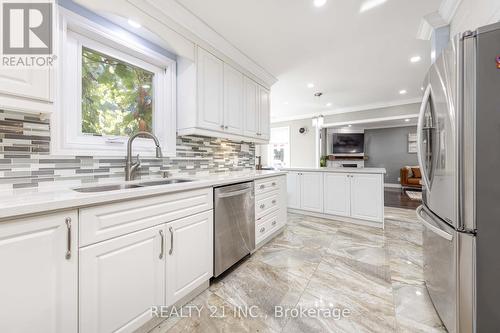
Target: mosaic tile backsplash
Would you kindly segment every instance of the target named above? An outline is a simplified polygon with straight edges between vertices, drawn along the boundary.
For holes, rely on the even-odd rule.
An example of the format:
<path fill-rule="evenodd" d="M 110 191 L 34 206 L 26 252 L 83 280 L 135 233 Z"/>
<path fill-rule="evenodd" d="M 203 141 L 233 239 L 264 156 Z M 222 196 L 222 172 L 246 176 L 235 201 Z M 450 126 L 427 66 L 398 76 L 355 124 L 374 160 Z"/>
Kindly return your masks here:
<path fill-rule="evenodd" d="M 52 186 L 76 186 L 87 183 L 106 182 L 124 179 L 125 157 L 59 156 L 50 155 L 50 129 L 49 120 L 42 119 L 36 115 L 10 111 L 0 110 L 0 190 Z M 187 176 L 232 171 L 241 171 L 247 169 L 254 169 L 255 161 L 255 144 L 244 144 L 249 149 L 242 149 L 243 144 L 219 139 L 206 137 L 186 136 L 177 138 L 177 157 L 157 159 L 145 157 L 141 159 L 140 179 L 161 177 L 161 171 L 169 171 L 172 175 Z"/>

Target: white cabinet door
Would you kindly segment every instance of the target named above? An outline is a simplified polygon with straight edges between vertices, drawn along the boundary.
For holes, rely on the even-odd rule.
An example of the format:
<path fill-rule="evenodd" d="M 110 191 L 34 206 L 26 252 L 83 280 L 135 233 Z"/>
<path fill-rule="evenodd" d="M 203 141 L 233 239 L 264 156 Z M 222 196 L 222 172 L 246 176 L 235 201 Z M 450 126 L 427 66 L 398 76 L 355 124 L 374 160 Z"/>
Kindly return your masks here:
<path fill-rule="evenodd" d="M 268 140 L 270 139 L 270 95 L 269 90 L 259 86 L 259 121 L 260 125 L 259 134 L 261 139 Z"/>
<path fill-rule="evenodd" d="M 383 222 L 383 215 L 384 199 L 382 175 L 376 174 L 355 174 L 350 175 L 351 183 L 351 217 L 368 220 L 378 221 Z"/>
<path fill-rule="evenodd" d="M 301 191 L 300 172 L 288 172 L 286 177 L 287 177 L 286 183 L 287 193 L 287 197 L 288 207 L 294 209 L 301 209 L 301 205 L 300 201 L 301 197 Z"/>
<path fill-rule="evenodd" d="M 300 189 L 301 197 L 301 209 L 313 212 L 323 213 L 323 172 L 301 172 L 300 180 L 301 184 L 301 191 Z"/>
<path fill-rule="evenodd" d="M 225 124 L 224 130 L 232 134 L 239 135 L 243 135 L 243 99 L 244 87 L 243 74 L 227 64 L 224 64 L 224 126 Z"/>
<path fill-rule="evenodd" d="M 324 213 L 329 214 L 343 216 L 350 216 L 350 175 L 343 173 L 324 173 Z"/>
<path fill-rule="evenodd" d="M 244 135 L 251 137 L 258 138 L 259 128 L 260 127 L 259 122 L 259 85 L 255 82 L 245 76 L 244 81 Z"/>
<path fill-rule="evenodd" d="M 76 233 L 78 229 L 78 219 L 76 211 L 68 211 L 55 214 L 39 216 L 0 223 L 0 261 L 1 265 L 0 282 L 0 332 L 20 333 L 34 332 L 76 333 L 78 328 L 78 304 L 77 293 L 78 270 Z M 70 229 L 66 222 L 66 217 L 71 219 Z M 68 244 L 71 251 L 67 257 Z"/>
<path fill-rule="evenodd" d="M 166 224 L 167 233 L 166 262 L 166 304 L 171 305 L 178 301 L 204 283 L 210 279 L 213 275 L 213 210 L 197 214 L 172 222 Z"/>
<path fill-rule="evenodd" d="M 14 96 L 40 100 L 49 102 L 52 101 L 51 88 L 51 74 L 50 69 L 15 69 L 3 68 L 0 72 L 0 94 L 12 95 Z"/>
<path fill-rule="evenodd" d="M 164 305 L 165 267 L 166 245 L 165 224 L 140 231 L 85 247 L 80 249 L 80 273 L 79 277 L 80 333 L 132 332 L 146 322 L 151 319 L 151 307 L 155 305 Z"/>
<path fill-rule="evenodd" d="M 223 119 L 224 99 L 223 101 L 224 83 L 224 65 L 221 60 L 201 48 L 197 48 L 197 84 L 198 106 L 198 123 L 199 127 L 210 130 L 215 130 L 222 131 L 224 128 Z"/>

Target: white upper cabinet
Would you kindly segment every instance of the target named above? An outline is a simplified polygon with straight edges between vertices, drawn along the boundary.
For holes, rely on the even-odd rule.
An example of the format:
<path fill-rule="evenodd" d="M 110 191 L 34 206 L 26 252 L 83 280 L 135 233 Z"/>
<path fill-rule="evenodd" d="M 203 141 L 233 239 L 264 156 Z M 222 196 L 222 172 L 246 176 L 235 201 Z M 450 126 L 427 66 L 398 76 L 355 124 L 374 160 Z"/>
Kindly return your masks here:
<path fill-rule="evenodd" d="M 224 130 L 230 132 L 231 134 L 242 135 L 243 133 L 243 106 L 244 84 L 244 78 L 243 74 L 227 64 L 224 64 Z"/>
<path fill-rule="evenodd" d="M 200 128 L 219 131 L 224 129 L 224 115 L 223 111 L 224 105 L 224 63 L 210 53 L 198 47 L 197 60 L 197 82 L 198 104 L 198 124 Z"/>
<path fill-rule="evenodd" d="M 78 289 L 77 285 L 78 277 L 77 244 L 78 217 L 76 210 L 48 215 L 10 221 L 0 223 L 0 261 L 1 265 L 0 284 L 0 332 L 22 333 L 31 332 L 75 333 L 78 329 Z M 27 312 L 27 307 L 33 310 Z"/>
<path fill-rule="evenodd" d="M 270 139 L 270 95 L 269 90 L 259 86 L 259 131 L 258 135 L 261 139 L 268 140 Z"/>
<path fill-rule="evenodd" d="M 238 70 L 202 48 L 197 46 L 196 64 L 184 59 L 177 59 L 177 102 L 178 108 L 177 115 L 178 135 L 199 135 L 224 138 L 241 141 L 265 143 L 269 140 L 270 128 L 270 95 L 268 90 L 246 76 Z"/>
<path fill-rule="evenodd" d="M 384 206 L 384 195 L 383 176 L 379 174 L 351 174 L 351 187 L 350 191 L 351 203 L 351 217 L 360 219 L 378 221 L 383 220 L 384 214 L 383 208 Z"/>
<path fill-rule="evenodd" d="M 244 135 L 251 137 L 257 137 L 259 132 L 259 90 L 260 86 L 256 82 L 246 77 L 244 79 Z"/>
<path fill-rule="evenodd" d="M 52 69 L 40 68 L 3 68 L 0 72 L 0 108 L 7 108 L 22 111 L 42 113 L 48 113 L 52 112 L 53 93 L 52 92 Z"/>

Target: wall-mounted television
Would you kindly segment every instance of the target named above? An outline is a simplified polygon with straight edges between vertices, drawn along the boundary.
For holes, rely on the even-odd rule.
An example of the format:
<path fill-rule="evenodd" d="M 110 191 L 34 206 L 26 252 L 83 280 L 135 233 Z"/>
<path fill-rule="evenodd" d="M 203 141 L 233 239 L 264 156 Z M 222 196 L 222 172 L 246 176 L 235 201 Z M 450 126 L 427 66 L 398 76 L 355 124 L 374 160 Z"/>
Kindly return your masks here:
<path fill-rule="evenodd" d="M 332 142 L 333 140 L 332 153 L 338 155 L 344 155 L 355 154 L 360 155 L 364 154 L 364 133 L 335 133 L 334 132 Z"/>

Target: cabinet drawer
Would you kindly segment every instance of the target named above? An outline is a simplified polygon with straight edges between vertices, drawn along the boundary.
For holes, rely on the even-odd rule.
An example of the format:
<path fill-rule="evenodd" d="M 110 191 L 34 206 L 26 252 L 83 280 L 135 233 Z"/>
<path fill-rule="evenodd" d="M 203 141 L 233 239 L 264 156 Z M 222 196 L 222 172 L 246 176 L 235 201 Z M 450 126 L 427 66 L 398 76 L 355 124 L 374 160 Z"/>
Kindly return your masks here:
<path fill-rule="evenodd" d="M 259 197 L 259 194 L 265 193 L 276 190 L 280 188 L 280 182 L 278 177 L 271 177 L 273 178 L 268 178 L 257 180 L 255 182 L 255 195 Z"/>
<path fill-rule="evenodd" d="M 203 189 L 169 194 L 142 199 L 132 200 L 111 204 L 81 209 L 80 212 L 80 247 L 123 235 L 131 232 L 143 229 L 205 211 L 213 208 L 213 191 L 211 187 Z"/>
<path fill-rule="evenodd" d="M 255 217 L 258 224 L 260 219 L 266 215 L 278 209 L 280 204 L 279 199 L 279 192 L 273 192 L 268 195 L 259 196 L 256 201 L 255 208 Z"/>
<path fill-rule="evenodd" d="M 257 244 L 261 242 L 264 239 L 271 233 L 278 229 L 280 226 L 279 215 L 279 211 L 276 211 L 276 212 L 266 217 L 260 224 L 256 225 L 255 236 L 256 241 L 254 242 Z"/>

